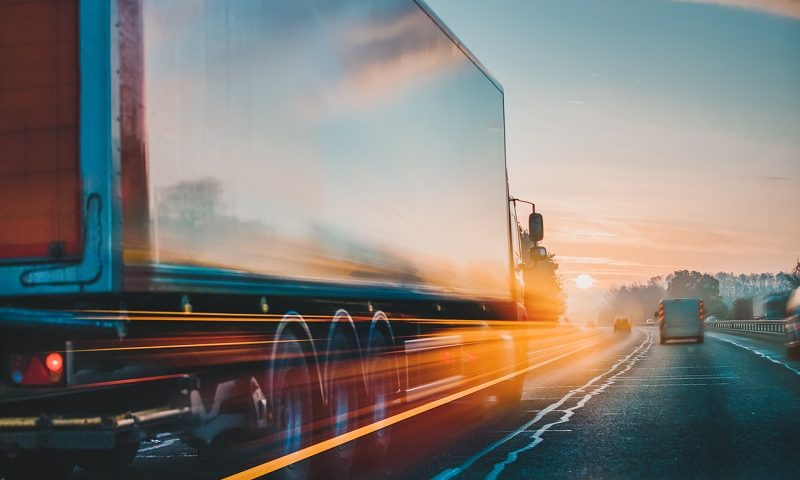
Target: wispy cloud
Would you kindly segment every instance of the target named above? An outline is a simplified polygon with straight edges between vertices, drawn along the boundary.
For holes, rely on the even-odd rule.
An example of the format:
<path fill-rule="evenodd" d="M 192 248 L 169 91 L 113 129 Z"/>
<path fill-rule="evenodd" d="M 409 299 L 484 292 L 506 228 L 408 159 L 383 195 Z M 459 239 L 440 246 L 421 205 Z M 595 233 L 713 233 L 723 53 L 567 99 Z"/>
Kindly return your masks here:
<path fill-rule="evenodd" d="M 764 176 L 760 177 L 764 180 L 771 181 L 784 181 L 789 179 L 787 177 L 779 176 Z"/>
<path fill-rule="evenodd" d="M 636 265 L 635 263 L 630 261 L 604 257 L 579 256 L 557 255 L 557 259 L 562 262 L 575 264 L 588 265 L 605 265 L 628 266 Z"/>
<path fill-rule="evenodd" d="M 776 15 L 800 19 L 800 0 L 674 0 L 686 3 L 698 3 L 713 4 L 737 8 L 760 11 Z"/>
<path fill-rule="evenodd" d="M 615 238 L 619 236 L 618 234 L 609 232 L 601 231 L 577 231 L 573 234 L 582 237 L 588 237 L 594 239 L 598 239 Z"/>

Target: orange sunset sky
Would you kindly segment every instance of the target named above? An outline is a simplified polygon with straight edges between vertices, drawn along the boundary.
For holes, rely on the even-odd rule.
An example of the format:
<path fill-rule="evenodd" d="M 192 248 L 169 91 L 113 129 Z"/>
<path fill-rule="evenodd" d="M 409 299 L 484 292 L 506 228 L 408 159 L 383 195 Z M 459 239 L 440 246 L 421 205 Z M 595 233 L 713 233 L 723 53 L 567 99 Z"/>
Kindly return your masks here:
<path fill-rule="evenodd" d="M 546 234 L 544 243 L 558 258 L 569 296 L 567 314 L 578 320 L 592 320 L 608 286 L 645 279 L 685 268 L 707 272 L 730 271 L 738 273 L 790 271 L 800 250 L 800 1 L 742 1 L 530 1 L 466 2 L 459 0 L 429 0 L 430 4 L 505 87 L 508 163 L 512 195 L 533 200 L 545 216 Z M 583 272 L 596 279 L 593 288 L 578 290 L 574 279 Z"/>

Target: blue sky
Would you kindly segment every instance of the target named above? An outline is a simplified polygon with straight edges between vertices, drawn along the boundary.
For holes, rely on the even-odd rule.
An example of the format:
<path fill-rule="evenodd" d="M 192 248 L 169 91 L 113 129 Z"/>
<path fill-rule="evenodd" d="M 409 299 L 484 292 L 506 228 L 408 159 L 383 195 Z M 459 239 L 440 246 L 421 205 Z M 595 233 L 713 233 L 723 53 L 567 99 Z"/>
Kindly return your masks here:
<path fill-rule="evenodd" d="M 490 2 L 459 0 L 428 0 L 434 10 L 502 83 L 506 93 L 508 163 L 512 194 L 534 200 L 547 219 L 546 245 L 559 256 L 572 297 L 571 308 L 589 307 L 600 293 L 578 292 L 571 287 L 577 274 L 588 271 L 602 286 L 636 280 L 686 267 L 706 271 L 762 272 L 790 269 L 800 252 L 800 102 L 800 2 L 781 0 L 733 0 L 676 2 L 668 0 L 499 0 Z"/>

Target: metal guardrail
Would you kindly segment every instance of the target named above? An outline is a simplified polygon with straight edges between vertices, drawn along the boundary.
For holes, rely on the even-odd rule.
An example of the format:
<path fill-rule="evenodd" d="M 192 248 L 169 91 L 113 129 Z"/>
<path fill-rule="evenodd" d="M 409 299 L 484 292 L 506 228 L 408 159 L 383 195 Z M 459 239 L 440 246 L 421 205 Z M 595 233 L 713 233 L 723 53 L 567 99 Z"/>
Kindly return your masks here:
<path fill-rule="evenodd" d="M 782 320 L 728 320 L 726 321 L 718 321 L 710 322 L 705 324 L 707 328 L 727 330 L 735 330 L 753 332 L 776 334 L 785 334 L 786 322 Z"/>

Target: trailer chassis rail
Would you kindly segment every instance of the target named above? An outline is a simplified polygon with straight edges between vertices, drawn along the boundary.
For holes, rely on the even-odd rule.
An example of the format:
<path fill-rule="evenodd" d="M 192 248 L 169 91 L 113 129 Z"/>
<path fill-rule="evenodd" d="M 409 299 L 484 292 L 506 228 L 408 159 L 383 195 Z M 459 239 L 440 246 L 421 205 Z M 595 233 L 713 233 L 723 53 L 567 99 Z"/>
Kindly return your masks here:
<path fill-rule="evenodd" d="M 152 426 L 169 422 L 185 420 L 191 416 L 191 407 L 174 408 L 170 405 L 138 411 L 108 416 L 65 417 L 43 415 L 36 417 L 0 417 L 0 450 L 24 450 L 42 448 L 73 449 L 111 449 L 117 445 L 119 437 L 125 434 L 142 434 Z"/>

